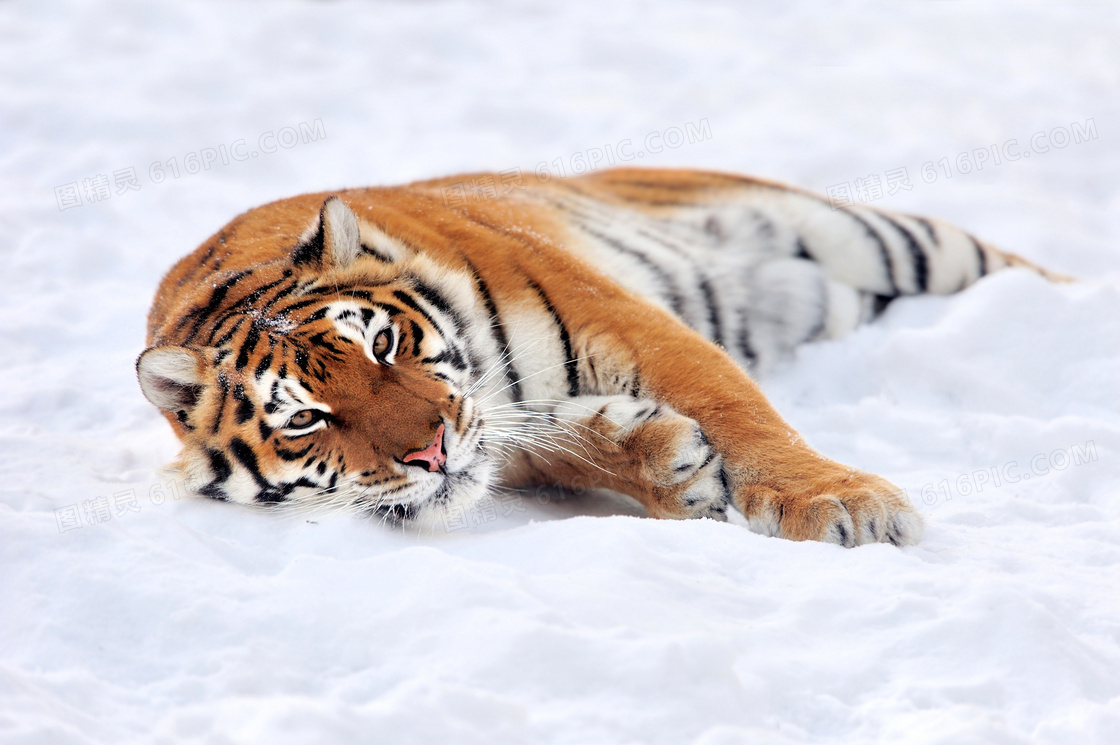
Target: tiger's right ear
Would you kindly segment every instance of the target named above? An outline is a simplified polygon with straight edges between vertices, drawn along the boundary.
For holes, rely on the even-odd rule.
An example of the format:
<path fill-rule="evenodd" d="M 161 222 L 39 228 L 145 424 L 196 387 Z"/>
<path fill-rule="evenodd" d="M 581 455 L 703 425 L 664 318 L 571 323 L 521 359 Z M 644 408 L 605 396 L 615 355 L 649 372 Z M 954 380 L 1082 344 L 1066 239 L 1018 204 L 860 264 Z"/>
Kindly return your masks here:
<path fill-rule="evenodd" d="M 324 268 L 343 268 L 350 265 L 362 252 L 360 230 L 357 217 L 343 201 L 334 195 L 325 200 L 320 210 L 318 221 L 304 236 L 292 255 L 292 262 L 297 265 L 318 265 Z"/>
<path fill-rule="evenodd" d="M 141 390 L 148 400 L 159 408 L 176 414 L 180 411 L 190 411 L 196 404 L 206 384 L 201 373 L 206 363 L 201 353 L 187 348 L 175 346 L 157 346 L 148 349 L 139 356 L 136 365 Z"/>
<path fill-rule="evenodd" d="M 346 268 L 362 255 L 371 256 L 386 264 L 398 262 L 411 253 L 403 243 L 369 222 L 360 223 L 354 212 L 337 196 L 331 196 L 324 201 L 317 219 L 302 236 L 291 256 L 292 264 L 312 266 L 325 270 Z"/>

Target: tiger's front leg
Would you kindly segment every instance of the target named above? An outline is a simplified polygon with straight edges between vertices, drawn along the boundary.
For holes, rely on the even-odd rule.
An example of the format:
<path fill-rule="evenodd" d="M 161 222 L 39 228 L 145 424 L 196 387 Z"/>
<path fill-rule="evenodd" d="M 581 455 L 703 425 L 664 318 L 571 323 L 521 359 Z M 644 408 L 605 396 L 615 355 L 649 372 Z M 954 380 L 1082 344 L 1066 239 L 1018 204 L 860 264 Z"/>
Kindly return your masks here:
<path fill-rule="evenodd" d="M 615 297 L 615 311 L 608 320 L 585 313 L 578 319 L 583 341 L 579 353 L 597 359 L 597 367 L 625 371 L 643 396 L 670 407 L 678 416 L 698 423 L 705 439 L 720 457 L 732 500 L 756 532 L 797 540 L 818 540 L 849 546 L 881 541 L 905 546 L 919 541 L 923 531 L 922 519 L 899 488 L 879 477 L 830 460 L 813 450 L 777 413 L 759 389 L 728 354 L 662 310 L 635 298 Z M 627 456 L 641 458 L 657 450 L 652 438 L 632 445 L 623 438 L 619 443 Z M 653 490 L 645 499 L 655 505 L 653 516 L 684 516 L 663 507 Z M 612 488 L 633 495 L 620 478 Z M 661 441 L 666 454 L 675 450 L 667 441 Z"/>
<path fill-rule="evenodd" d="M 523 482 L 543 483 L 576 490 L 604 488 L 625 494 L 639 500 L 650 516 L 660 518 L 709 518 L 724 520 L 732 496 L 720 457 L 710 445 L 697 422 L 676 412 L 668 405 L 652 399 L 619 395 L 611 396 L 582 396 L 560 403 L 547 412 L 536 412 L 538 446 L 527 455 L 532 473 L 523 475 Z"/>

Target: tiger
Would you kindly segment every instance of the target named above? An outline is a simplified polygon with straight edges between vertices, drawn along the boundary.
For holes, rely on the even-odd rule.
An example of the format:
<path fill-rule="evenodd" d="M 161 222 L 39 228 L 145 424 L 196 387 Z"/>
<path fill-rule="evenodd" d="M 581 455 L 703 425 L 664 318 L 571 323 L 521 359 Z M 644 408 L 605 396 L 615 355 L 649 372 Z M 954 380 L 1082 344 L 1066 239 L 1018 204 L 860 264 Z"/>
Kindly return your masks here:
<path fill-rule="evenodd" d="M 978 239 L 947 222 L 854 204 L 837 205 L 811 192 L 758 178 L 698 170 L 625 168 L 560 179 L 508 181 L 503 174 L 468 174 L 395 186 L 345 189 L 278 200 L 239 215 L 172 268 L 160 282 L 147 322 L 147 347 L 135 362 L 140 388 L 168 421 L 183 446 L 173 465 L 198 496 L 246 505 L 336 510 L 433 531 L 499 490 L 600 488 L 634 498 L 651 518 L 724 520 L 735 509 L 756 534 L 852 546 L 870 543 L 915 544 L 923 537 L 924 521 L 902 490 L 882 477 L 835 462 L 814 450 L 775 410 L 752 379 L 792 355 L 800 344 L 836 338 L 877 317 L 889 302 L 906 295 L 955 293 L 1005 266 L 1023 268 L 1059 282 L 1067 279 Z"/>

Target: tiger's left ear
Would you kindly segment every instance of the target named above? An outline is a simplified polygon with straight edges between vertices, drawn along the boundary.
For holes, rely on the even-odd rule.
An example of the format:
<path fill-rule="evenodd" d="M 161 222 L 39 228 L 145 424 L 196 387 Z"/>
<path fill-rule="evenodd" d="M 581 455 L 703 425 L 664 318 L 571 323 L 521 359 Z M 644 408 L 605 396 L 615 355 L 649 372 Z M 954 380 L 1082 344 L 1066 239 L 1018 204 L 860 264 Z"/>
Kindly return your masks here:
<path fill-rule="evenodd" d="M 179 346 L 156 346 L 145 350 L 137 360 L 136 368 L 141 389 L 146 398 L 156 406 L 171 413 L 190 412 L 198 402 L 206 385 L 202 372 L 206 366 L 206 360 L 199 351 Z"/>
<path fill-rule="evenodd" d="M 292 262 L 297 265 L 317 265 L 323 268 L 344 268 L 350 265 L 362 252 L 360 229 L 358 219 L 352 210 L 336 196 L 331 196 L 325 200 L 320 210 L 318 221 L 305 235 L 292 254 Z"/>

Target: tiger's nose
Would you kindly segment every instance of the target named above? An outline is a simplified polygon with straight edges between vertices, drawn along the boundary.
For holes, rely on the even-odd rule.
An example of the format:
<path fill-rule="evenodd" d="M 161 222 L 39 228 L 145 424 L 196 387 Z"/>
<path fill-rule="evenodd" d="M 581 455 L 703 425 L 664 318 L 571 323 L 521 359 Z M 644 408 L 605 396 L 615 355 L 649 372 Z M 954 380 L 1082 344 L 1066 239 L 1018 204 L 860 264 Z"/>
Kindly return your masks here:
<path fill-rule="evenodd" d="M 436 430 L 434 439 L 428 446 L 421 450 L 417 450 L 406 454 L 402 459 L 402 463 L 420 466 L 426 465 L 428 472 L 434 472 L 440 470 L 446 462 L 446 457 L 443 447 L 444 424 L 440 423 Z"/>

